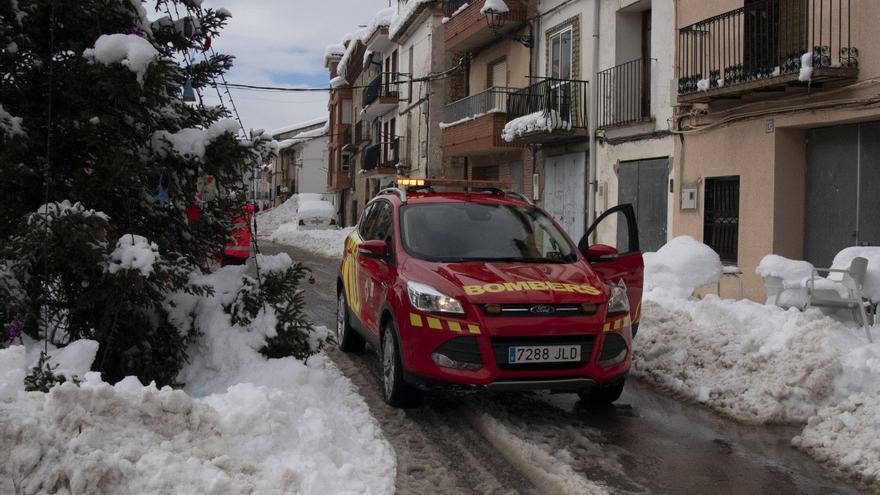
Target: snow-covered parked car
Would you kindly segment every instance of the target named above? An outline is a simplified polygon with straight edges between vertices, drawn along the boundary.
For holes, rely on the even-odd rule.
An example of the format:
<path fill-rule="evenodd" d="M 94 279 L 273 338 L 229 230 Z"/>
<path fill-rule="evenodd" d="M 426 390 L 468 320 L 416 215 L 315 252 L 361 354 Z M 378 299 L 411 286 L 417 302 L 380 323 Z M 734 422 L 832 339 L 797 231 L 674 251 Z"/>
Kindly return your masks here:
<path fill-rule="evenodd" d="M 319 194 L 300 194 L 299 203 L 295 218 L 296 225 L 301 229 L 334 229 L 338 228 L 336 217 L 336 211 L 334 207 L 330 202 L 322 200 Z"/>

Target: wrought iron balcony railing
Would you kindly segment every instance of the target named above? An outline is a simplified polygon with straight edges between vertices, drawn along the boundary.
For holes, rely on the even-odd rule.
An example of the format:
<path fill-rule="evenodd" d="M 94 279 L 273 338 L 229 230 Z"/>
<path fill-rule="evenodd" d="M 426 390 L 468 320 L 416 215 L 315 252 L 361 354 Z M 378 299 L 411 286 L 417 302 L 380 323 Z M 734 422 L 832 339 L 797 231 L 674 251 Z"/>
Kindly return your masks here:
<path fill-rule="evenodd" d="M 466 97 L 446 105 L 444 109 L 443 121 L 448 124 L 494 112 L 503 113 L 507 112 L 508 101 L 509 95 L 517 91 L 517 88 L 501 87 L 491 87 L 483 91 Z"/>
<path fill-rule="evenodd" d="M 598 127 L 602 128 L 623 125 L 645 121 L 651 117 L 651 84 L 650 59 L 638 59 L 611 68 L 598 73 L 597 79 L 599 104 Z"/>
<path fill-rule="evenodd" d="M 380 166 L 382 146 L 380 142 L 369 147 L 364 151 L 362 168 L 365 170 L 372 170 Z"/>
<path fill-rule="evenodd" d="M 542 112 L 554 129 L 586 129 L 588 125 L 588 94 L 589 83 L 584 81 L 547 78 L 526 88 L 510 93 L 508 100 L 508 121 L 531 114 Z"/>
<path fill-rule="evenodd" d="M 381 97 L 398 98 L 398 88 L 397 75 L 392 73 L 379 73 L 368 85 L 363 94 L 363 107 L 367 107 Z"/>
<path fill-rule="evenodd" d="M 457 13 L 464 7 L 470 4 L 473 0 L 447 0 L 445 3 L 446 14 L 445 12 L 446 17 L 452 17 Z"/>
<path fill-rule="evenodd" d="M 359 120 L 355 125 L 355 136 L 354 145 L 360 145 L 371 140 L 371 132 L 369 122 L 363 120 Z"/>
<path fill-rule="evenodd" d="M 858 67 L 859 51 L 852 45 L 852 0 L 761 0 L 748 3 L 743 7 L 701 21 L 679 30 L 678 44 L 679 62 L 679 94 L 684 95 L 784 76 L 794 80 L 809 80 L 814 70 L 854 69 Z"/>

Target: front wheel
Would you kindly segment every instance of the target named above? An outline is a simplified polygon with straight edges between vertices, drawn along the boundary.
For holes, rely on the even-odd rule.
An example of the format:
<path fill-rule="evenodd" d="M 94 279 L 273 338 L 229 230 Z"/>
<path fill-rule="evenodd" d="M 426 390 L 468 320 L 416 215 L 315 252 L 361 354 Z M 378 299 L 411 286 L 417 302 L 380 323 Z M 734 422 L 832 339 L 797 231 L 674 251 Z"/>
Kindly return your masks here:
<path fill-rule="evenodd" d="M 622 394 L 625 384 L 625 379 L 622 379 L 612 384 L 603 386 L 598 386 L 590 390 L 578 392 L 580 399 L 589 404 L 594 405 L 608 405 L 618 400 Z"/>
<path fill-rule="evenodd" d="M 394 408 L 404 408 L 417 407 L 421 404 L 423 396 L 421 391 L 405 382 L 403 378 L 403 370 L 399 344 L 396 335 L 396 329 L 394 323 L 389 321 L 382 332 L 382 347 L 381 354 L 383 374 L 383 387 L 385 401 Z"/>
<path fill-rule="evenodd" d="M 356 353 L 363 352 L 365 347 L 365 340 L 351 325 L 347 303 L 345 299 L 344 291 L 340 290 L 338 294 L 337 305 L 336 339 L 340 350 L 349 353 Z"/>

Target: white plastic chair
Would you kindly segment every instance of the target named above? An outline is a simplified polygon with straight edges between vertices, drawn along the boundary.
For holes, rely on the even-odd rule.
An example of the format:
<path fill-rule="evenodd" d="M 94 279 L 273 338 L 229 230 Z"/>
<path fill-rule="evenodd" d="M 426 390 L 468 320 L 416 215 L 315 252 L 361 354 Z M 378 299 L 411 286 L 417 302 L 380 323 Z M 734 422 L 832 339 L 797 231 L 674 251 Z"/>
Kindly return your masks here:
<path fill-rule="evenodd" d="M 867 271 L 868 259 L 856 256 L 852 261 L 848 269 L 815 268 L 807 284 L 808 296 L 808 307 L 812 306 L 839 310 L 846 309 L 851 311 L 855 321 L 860 322 L 866 333 L 869 342 L 873 342 L 863 296 L 863 287 Z M 830 274 L 840 274 L 840 280 L 834 280 L 830 279 Z M 821 277 L 820 273 L 829 274 L 828 278 Z M 815 287 L 819 281 L 819 288 Z"/>

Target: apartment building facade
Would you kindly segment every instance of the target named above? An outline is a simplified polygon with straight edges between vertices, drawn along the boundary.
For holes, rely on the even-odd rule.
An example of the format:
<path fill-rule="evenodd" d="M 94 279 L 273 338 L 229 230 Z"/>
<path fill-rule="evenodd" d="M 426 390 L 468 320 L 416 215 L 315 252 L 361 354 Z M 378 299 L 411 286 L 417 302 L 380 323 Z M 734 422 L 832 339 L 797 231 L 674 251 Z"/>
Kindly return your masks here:
<path fill-rule="evenodd" d="M 672 225 L 673 175 L 674 135 L 670 131 L 673 114 L 675 77 L 675 9 L 673 0 L 602 1 L 600 12 L 599 60 L 593 83 L 597 99 L 596 128 L 596 182 L 594 188 L 597 215 L 617 204 L 629 203 L 634 206 L 639 227 L 640 247 L 643 251 L 656 251 L 668 241 Z M 622 235 L 615 218 L 599 227 L 598 242 L 614 245 Z"/>
<path fill-rule="evenodd" d="M 266 168 L 262 175 L 266 191 L 266 200 L 274 207 L 284 202 L 293 194 L 301 192 L 309 192 L 322 193 L 326 192 L 327 128 L 327 117 L 322 117 L 305 122 L 290 125 L 271 131 L 273 138 L 279 142 L 278 154 Z"/>
<path fill-rule="evenodd" d="M 873 51 L 880 36 L 871 28 L 880 17 L 880 3 L 870 0 L 680 0 L 676 16 L 678 57 L 676 74 L 678 99 L 676 154 L 678 165 L 673 226 L 676 235 L 690 234 L 716 250 L 725 262 L 737 264 L 743 270 L 749 298 L 761 299 L 764 295 L 755 268 L 765 255 L 773 253 L 827 267 L 840 249 L 854 245 L 880 245 L 880 225 L 875 220 L 880 202 L 877 188 L 880 183 L 880 110 L 876 105 L 880 58 Z"/>
<path fill-rule="evenodd" d="M 486 1 L 455 0 L 447 2 L 444 35 L 446 47 L 463 65 L 462 70 L 447 80 L 449 102 L 444 106 L 441 128 L 443 156 L 455 160 L 461 166 L 464 177 L 482 180 L 502 180 L 511 182 L 511 190 L 533 196 L 533 154 L 526 144 L 505 142 L 502 138 L 502 131 L 508 120 L 510 95 L 531 85 L 533 33 L 528 19 L 537 11 L 535 1 L 511 2 L 506 13 L 500 14 L 485 14 Z"/>

